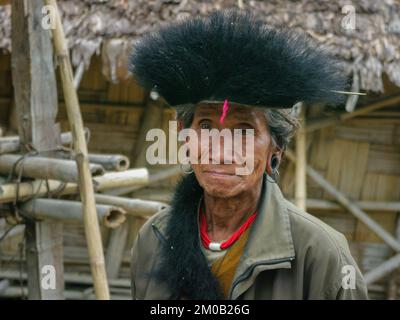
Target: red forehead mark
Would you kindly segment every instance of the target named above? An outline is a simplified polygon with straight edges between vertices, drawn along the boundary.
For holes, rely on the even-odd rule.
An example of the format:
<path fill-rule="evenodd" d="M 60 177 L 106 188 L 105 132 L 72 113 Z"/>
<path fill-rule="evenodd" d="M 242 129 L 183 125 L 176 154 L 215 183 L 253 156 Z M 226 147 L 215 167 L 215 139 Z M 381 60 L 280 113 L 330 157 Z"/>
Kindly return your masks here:
<path fill-rule="evenodd" d="M 228 105 L 228 100 L 226 99 L 225 98 L 222 110 L 222 114 L 220 118 L 220 123 L 222 124 L 224 121 L 225 117 L 226 117 L 229 106 Z"/>

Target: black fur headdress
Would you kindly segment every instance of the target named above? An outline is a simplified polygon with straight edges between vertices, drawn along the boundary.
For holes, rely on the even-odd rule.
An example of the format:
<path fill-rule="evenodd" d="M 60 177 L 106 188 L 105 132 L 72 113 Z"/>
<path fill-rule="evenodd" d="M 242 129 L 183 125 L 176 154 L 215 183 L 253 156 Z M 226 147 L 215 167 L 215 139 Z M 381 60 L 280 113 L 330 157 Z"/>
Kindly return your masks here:
<path fill-rule="evenodd" d="M 184 104 L 196 104 L 202 101 L 230 101 L 243 104 L 276 108 L 288 108 L 301 101 L 308 103 L 323 102 L 334 104 L 342 101 L 343 96 L 330 90 L 342 91 L 346 89 L 346 77 L 341 73 L 336 61 L 311 43 L 309 39 L 290 30 L 280 30 L 269 28 L 249 14 L 235 11 L 216 11 L 207 18 L 191 18 L 163 28 L 157 32 L 143 37 L 135 46 L 130 59 L 130 70 L 147 90 L 155 90 L 172 106 Z"/>

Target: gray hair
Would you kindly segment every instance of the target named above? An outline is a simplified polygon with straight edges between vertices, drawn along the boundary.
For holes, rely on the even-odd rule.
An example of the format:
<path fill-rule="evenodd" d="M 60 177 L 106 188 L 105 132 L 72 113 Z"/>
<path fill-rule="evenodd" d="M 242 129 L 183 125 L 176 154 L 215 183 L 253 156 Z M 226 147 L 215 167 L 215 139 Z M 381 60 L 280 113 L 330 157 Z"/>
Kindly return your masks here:
<path fill-rule="evenodd" d="M 292 113 L 292 109 L 272 109 L 266 108 L 264 113 L 266 120 L 267 126 L 271 136 L 274 146 L 278 149 L 284 151 L 290 142 L 296 131 L 299 126 L 299 123 L 297 119 Z M 194 105 L 188 105 L 180 105 L 176 107 L 177 113 L 177 119 L 182 121 L 185 128 L 187 128 L 191 126 L 194 116 Z"/>
<path fill-rule="evenodd" d="M 283 151 L 286 149 L 299 126 L 299 122 L 296 117 L 292 113 L 292 109 L 265 109 L 264 113 L 266 118 L 268 128 L 273 142 L 275 147 Z"/>

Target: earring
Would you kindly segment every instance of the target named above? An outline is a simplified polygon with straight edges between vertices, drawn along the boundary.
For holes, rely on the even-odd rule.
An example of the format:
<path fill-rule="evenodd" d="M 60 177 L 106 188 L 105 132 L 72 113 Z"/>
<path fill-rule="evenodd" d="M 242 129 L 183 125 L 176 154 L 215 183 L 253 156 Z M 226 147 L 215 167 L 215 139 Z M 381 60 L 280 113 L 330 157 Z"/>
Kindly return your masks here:
<path fill-rule="evenodd" d="M 185 164 L 180 163 L 180 166 L 181 170 L 183 173 L 188 175 L 189 174 L 193 173 L 193 169 L 190 164 L 191 163 Z"/>
<path fill-rule="evenodd" d="M 271 158 L 270 162 L 270 166 L 272 171 L 271 174 L 271 176 L 276 183 L 279 177 L 279 173 L 278 169 L 280 162 L 278 156 L 274 155 Z"/>
<path fill-rule="evenodd" d="M 279 165 L 279 158 L 275 155 L 274 155 L 271 157 L 270 164 L 272 171 L 278 170 L 277 169 Z"/>

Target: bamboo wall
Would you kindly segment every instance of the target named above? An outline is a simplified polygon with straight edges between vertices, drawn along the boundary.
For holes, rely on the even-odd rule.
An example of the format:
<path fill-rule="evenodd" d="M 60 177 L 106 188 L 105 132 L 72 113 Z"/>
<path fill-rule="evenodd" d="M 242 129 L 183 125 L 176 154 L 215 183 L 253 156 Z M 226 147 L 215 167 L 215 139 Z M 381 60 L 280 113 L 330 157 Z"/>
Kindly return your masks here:
<path fill-rule="evenodd" d="M 307 155 L 309 164 L 333 184 L 353 200 L 388 201 L 400 201 L 400 112 L 395 108 L 386 108 L 382 111 L 349 121 L 338 126 L 321 130 L 307 135 L 308 150 Z M 110 83 L 101 75 L 101 58 L 93 57 L 91 67 L 85 72 L 79 90 L 79 95 L 84 123 L 91 131 L 89 150 L 93 152 L 125 154 L 132 159 L 140 126 L 143 120 L 144 107 L 148 102 L 148 94 L 132 80 L 117 84 Z M 351 249 L 362 270 L 367 271 L 381 263 L 392 253 L 382 241 L 349 213 L 343 210 L 311 210 L 312 213 L 344 234 L 350 242 Z M 83 290 L 88 287 L 71 280 L 77 273 L 90 275 L 83 225 L 66 225 L 64 227 L 64 256 L 66 276 L 68 290 Z M 10 67 L 10 56 L 0 55 L 0 126 L 6 134 L 15 134 L 13 119 L 13 104 Z M 17 234 L 0 243 L 0 272 L 13 272 L 18 275 L 19 245 L 23 240 L 23 233 Z M 129 219 L 130 228 L 124 260 L 119 276 L 126 281 L 122 289 L 116 293 L 112 290 L 113 297 L 129 297 L 129 250 L 137 231 L 145 219 Z M 153 200 L 168 201 L 171 195 L 172 187 L 177 179 L 135 192 L 136 197 Z M 287 198 L 293 198 L 294 178 L 294 165 L 286 161 L 282 166 L 280 185 Z M 393 234 L 399 217 L 399 212 L 379 212 L 367 212 L 388 231 Z M 318 186 L 308 181 L 308 198 L 331 200 Z M 68 130 L 65 108 L 60 95 L 58 119 L 64 132 Z M 386 294 L 385 280 L 374 286 L 372 297 L 384 298 Z M 167 131 L 168 122 L 174 115 L 171 109 L 165 109 L 159 126 Z M 104 246 L 106 249 L 110 231 L 102 227 Z M 0 235 L 5 223 L 0 222 Z M 71 295 L 76 298 L 81 296 Z"/>

